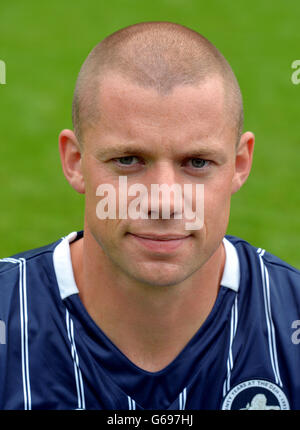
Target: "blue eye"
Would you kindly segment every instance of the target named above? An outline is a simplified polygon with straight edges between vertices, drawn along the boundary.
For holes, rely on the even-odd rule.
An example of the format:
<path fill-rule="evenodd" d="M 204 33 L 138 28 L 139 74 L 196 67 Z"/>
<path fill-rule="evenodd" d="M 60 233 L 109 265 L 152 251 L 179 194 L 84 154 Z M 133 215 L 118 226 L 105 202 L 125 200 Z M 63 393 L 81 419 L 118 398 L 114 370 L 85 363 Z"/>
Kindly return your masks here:
<path fill-rule="evenodd" d="M 135 156 L 125 156 L 123 157 L 118 158 L 115 160 L 119 162 L 117 163 L 124 165 L 128 165 L 128 166 L 136 163 L 133 163 L 134 159 L 138 160 L 139 159 Z"/>
<path fill-rule="evenodd" d="M 198 169 L 202 168 L 206 166 L 208 162 L 207 160 L 204 160 L 200 158 L 192 158 L 191 161 L 191 163 L 194 168 L 198 168 Z"/>

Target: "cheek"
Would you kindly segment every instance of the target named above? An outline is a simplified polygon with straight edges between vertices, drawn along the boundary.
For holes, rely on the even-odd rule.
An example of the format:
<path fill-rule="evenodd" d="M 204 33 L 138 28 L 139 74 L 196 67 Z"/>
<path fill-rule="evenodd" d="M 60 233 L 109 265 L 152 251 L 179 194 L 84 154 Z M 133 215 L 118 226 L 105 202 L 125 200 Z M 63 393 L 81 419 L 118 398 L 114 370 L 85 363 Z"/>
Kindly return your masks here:
<path fill-rule="evenodd" d="M 204 211 L 206 221 L 209 222 L 213 220 L 216 224 L 220 224 L 228 219 L 229 215 L 231 196 L 231 177 L 225 178 L 220 183 L 216 184 L 212 187 L 208 186 L 205 188 Z"/>
<path fill-rule="evenodd" d="M 124 231 L 124 227 L 122 224 L 122 220 L 112 220 L 108 219 L 104 220 L 100 220 L 95 216 L 88 216 L 88 213 L 86 216 L 86 227 L 90 232 L 98 244 L 99 244 L 106 255 L 118 255 L 120 251 L 120 247 L 121 245 L 120 240 L 122 240 L 122 232 Z"/>

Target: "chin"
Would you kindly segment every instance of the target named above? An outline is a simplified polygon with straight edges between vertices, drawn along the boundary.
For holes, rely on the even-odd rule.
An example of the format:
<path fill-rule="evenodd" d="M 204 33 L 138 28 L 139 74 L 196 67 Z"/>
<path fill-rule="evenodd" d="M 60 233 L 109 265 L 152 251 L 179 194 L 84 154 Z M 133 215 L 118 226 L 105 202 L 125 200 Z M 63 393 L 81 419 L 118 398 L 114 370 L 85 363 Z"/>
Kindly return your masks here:
<path fill-rule="evenodd" d="M 152 268 L 139 273 L 135 272 L 133 275 L 136 280 L 146 285 L 153 286 L 162 287 L 175 286 L 181 283 L 191 275 L 186 273 L 185 273 L 182 268 L 178 266 L 172 270 L 170 267 L 160 267 Z"/>

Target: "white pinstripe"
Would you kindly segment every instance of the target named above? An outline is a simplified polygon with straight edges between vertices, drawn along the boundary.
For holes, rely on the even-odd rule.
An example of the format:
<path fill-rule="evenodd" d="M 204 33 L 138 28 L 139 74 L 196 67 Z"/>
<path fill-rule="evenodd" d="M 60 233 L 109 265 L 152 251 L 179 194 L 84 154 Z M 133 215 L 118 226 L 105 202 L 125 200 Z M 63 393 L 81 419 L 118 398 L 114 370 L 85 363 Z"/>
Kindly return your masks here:
<path fill-rule="evenodd" d="M 7 258 L 0 260 L 1 261 L 19 265 L 19 288 L 20 310 L 20 317 L 21 339 L 21 357 L 22 377 L 23 385 L 24 407 L 25 410 L 31 410 L 32 406 L 31 401 L 31 388 L 30 383 L 29 362 L 28 339 L 28 320 L 27 297 L 26 268 L 26 260 L 23 258 L 18 259 L 12 258 Z"/>
<path fill-rule="evenodd" d="M 85 397 L 82 376 L 79 364 L 79 358 L 77 353 L 75 341 L 74 336 L 74 327 L 72 319 L 71 319 L 68 311 L 66 308 L 66 323 L 68 335 L 71 347 L 71 353 L 73 361 L 76 386 L 78 403 L 78 409 L 85 409 Z"/>
<path fill-rule="evenodd" d="M 129 396 L 127 396 L 128 398 L 128 406 L 129 410 L 136 410 L 136 404 L 134 400 Z"/>
<path fill-rule="evenodd" d="M 227 376 L 224 382 L 223 387 L 223 395 L 225 396 L 228 391 L 229 391 L 230 387 L 230 383 L 231 373 L 233 366 L 233 360 L 232 347 L 237 328 L 238 318 L 237 294 L 236 294 L 234 302 L 232 306 L 231 313 L 230 332 L 229 351 L 227 361 Z"/>
<path fill-rule="evenodd" d="M 272 317 L 270 297 L 270 293 L 269 274 L 266 266 L 263 261 L 263 256 L 266 250 L 257 250 L 259 256 L 260 262 L 261 273 L 263 286 L 263 292 L 265 312 L 266 320 L 268 335 L 268 339 L 270 358 L 273 371 L 276 383 L 282 387 L 282 383 L 280 375 L 278 363 L 276 341 L 275 334 L 275 330 Z"/>
<path fill-rule="evenodd" d="M 185 387 L 181 393 L 179 395 L 179 410 L 185 410 L 186 402 L 187 392 L 187 388 Z"/>

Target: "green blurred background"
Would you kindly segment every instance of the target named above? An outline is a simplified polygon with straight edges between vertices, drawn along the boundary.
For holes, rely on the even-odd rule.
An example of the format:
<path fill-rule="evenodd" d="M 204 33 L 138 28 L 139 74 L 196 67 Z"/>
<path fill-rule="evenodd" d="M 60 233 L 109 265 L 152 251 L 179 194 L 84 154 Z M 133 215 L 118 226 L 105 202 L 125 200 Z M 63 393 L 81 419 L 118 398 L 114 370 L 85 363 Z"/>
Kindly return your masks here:
<path fill-rule="evenodd" d="M 240 83 L 244 99 L 245 115 L 245 130 L 252 130 L 257 135 L 253 170 L 245 186 L 233 197 L 229 233 L 242 237 L 257 246 L 262 247 L 300 268 L 300 194 L 298 190 L 300 179 L 300 119 L 300 85 L 293 85 L 291 81 L 293 60 L 300 59 L 300 2 L 276 0 L 229 1 L 215 0 L 208 1 L 192 0 L 106 0 L 53 0 L 49 2 L 15 0 L 0 3 L 0 59 L 6 62 L 6 85 L 0 85 L 0 173 L 1 195 L 0 226 L 0 257 L 47 244 L 72 231 L 83 228 L 84 198 L 73 191 L 63 176 L 58 153 L 58 135 L 62 128 L 71 128 L 71 104 L 75 81 L 81 65 L 88 53 L 102 38 L 123 27 L 140 21 L 165 20 L 184 24 L 203 34 L 219 48 L 231 64 Z"/>

